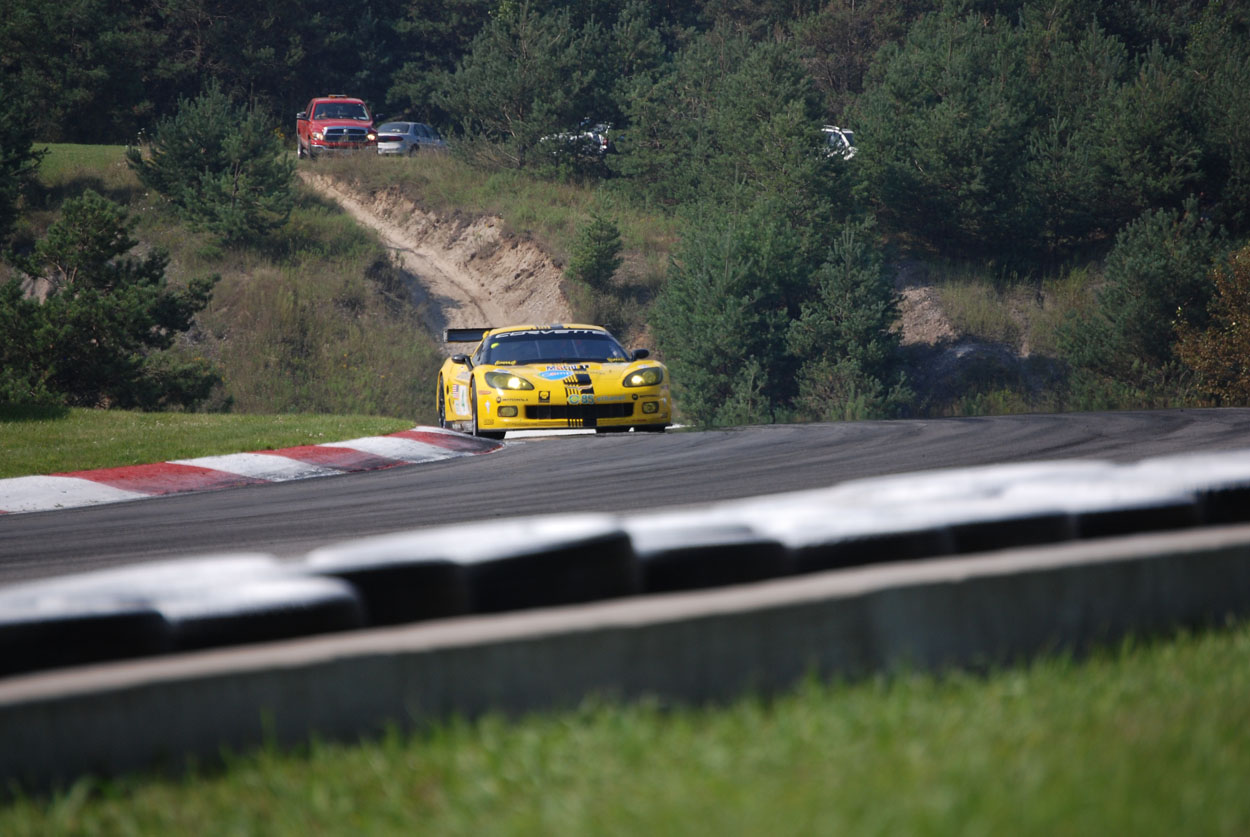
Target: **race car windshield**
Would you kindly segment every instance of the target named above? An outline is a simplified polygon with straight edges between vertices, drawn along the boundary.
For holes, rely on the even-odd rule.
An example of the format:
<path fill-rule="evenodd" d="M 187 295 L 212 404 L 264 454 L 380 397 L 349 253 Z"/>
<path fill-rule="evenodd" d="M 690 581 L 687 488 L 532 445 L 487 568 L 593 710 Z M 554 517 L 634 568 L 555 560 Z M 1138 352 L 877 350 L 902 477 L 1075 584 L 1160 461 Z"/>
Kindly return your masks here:
<path fill-rule="evenodd" d="M 481 362 L 495 364 L 526 364 L 550 362 L 623 362 L 628 360 L 627 354 L 617 341 L 607 333 L 586 331 L 562 331 L 542 332 L 535 331 L 493 335 L 486 342 Z"/>

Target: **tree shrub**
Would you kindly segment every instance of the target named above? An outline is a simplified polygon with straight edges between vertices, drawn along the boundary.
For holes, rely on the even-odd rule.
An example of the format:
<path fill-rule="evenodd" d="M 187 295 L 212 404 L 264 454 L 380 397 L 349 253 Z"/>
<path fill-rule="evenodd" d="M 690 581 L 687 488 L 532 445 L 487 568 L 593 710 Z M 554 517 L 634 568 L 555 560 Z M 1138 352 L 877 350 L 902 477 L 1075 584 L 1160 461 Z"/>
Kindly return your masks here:
<path fill-rule="evenodd" d="M 898 316 L 898 300 L 881 257 L 871 239 L 872 223 L 848 224 L 813 278 L 809 299 L 802 303 L 800 316 L 791 322 L 787 337 L 789 350 L 800 360 L 796 405 L 799 416 L 814 420 L 847 420 L 883 417 L 896 414 L 911 397 L 900 366 L 900 337 L 892 328 Z"/>
<path fill-rule="evenodd" d="M 1232 255 L 1225 264 L 1217 265 L 1211 274 L 1214 290 L 1209 307 L 1209 324 L 1202 330 L 1184 322 L 1179 326 L 1177 348 L 1180 359 L 1199 375 L 1197 387 L 1221 405 L 1229 406 L 1250 404 L 1250 282 L 1250 246 L 1246 246 Z"/>
<path fill-rule="evenodd" d="M 1060 327 L 1059 346 L 1064 359 L 1075 368 L 1073 378 L 1074 405 L 1086 409 L 1163 406 L 1176 403 L 1185 376 L 1176 356 L 1177 327 L 1183 324 L 1198 330 L 1206 329 L 1208 302 L 1212 287 L 1208 274 L 1223 245 L 1221 237 L 1198 213 L 1196 201 L 1190 200 L 1182 211 L 1155 209 L 1128 226 L 1118 237 L 1106 261 L 1104 271 L 1105 284 L 1092 311 L 1072 318 Z"/>
<path fill-rule="evenodd" d="M 197 99 L 180 99 L 176 114 L 157 123 L 147 154 L 137 147 L 127 148 L 127 161 L 143 183 L 169 199 L 185 219 L 229 242 L 258 239 L 285 223 L 295 202 L 291 184 L 295 164 L 289 151 L 255 108 L 238 107 L 214 82 Z"/>
<path fill-rule="evenodd" d="M 566 275 L 571 279 L 582 282 L 596 291 L 605 292 L 610 290 L 612 278 L 623 262 L 621 255 L 622 245 L 619 228 L 614 222 L 597 213 L 592 213 L 590 223 L 579 230 L 578 236 L 571 253 Z"/>
<path fill-rule="evenodd" d="M 190 407 L 207 397 L 218 377 L 205 359 L 180 360 L 167 352 L 179 334 L 189 329 L 194 315 L 208 303 L 216 277 L 195 279 L 183 287 L 169 287 L 164 276 L 169 257 L 159 249 L 138 258 L 127 254 L 139 243 L 131 235 L 134 224 L 124 209 L 90 190 L 81 197 L 65 201 L 62 213 L 22 266 L 28 277 L 47 280 L 50 290 L 42 303 L 25 295 L 16 279 L 9 281 L 0 296 L 0 357 L 7 372 L 0 379 L 0 397 L 13 403 L 60 403 L 72 406 L 141 408 Z"/>

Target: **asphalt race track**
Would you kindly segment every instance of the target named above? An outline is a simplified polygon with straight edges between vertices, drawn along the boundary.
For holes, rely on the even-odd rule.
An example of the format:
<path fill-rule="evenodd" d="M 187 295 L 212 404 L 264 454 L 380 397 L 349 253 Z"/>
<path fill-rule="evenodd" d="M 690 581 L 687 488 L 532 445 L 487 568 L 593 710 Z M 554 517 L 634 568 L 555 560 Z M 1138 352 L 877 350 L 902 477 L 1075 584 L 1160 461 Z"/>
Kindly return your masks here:
<path fill-rule="evenodd" d="M 719 431 L 537 438 L 512 441 L 497 453 L 394 469 L 81 508 L 0 517 L 0 584 L 146 560 L 218 553 L 260 552 L 289 557 L 338 541 L 444 523 L 549 512 L 646 510 L 826 486 L 849 479 L 949 467 L 1078 458 L 1125 462 L 1170 454 L 1250 448 L 1250 409 L 1072 414 L 751 427 Z"/>

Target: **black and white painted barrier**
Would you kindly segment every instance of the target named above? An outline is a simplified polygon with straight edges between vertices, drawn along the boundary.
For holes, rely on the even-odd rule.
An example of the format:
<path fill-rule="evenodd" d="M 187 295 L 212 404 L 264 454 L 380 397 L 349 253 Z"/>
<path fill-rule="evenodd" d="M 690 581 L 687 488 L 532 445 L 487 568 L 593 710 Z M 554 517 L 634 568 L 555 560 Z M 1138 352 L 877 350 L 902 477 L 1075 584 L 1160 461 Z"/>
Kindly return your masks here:
<path fill-rule="evenodd" d="M 212 757 L 220 747 L 251 747 L 268 732 L 293 743 L 315 734 L 352 737 L 378 728 L 460 713 L 569 705 L 591 692 L 696 700 L 788 685 L 807 671 L 854 673 L 900 663 L 928 666 L 979 664 L 1181 625 L 1209 623 L 1250 612 L 1250 450 L 1117 463 L 1072 461 L 937 471 L 846 482 L 827 489 L 651 513 L 555 515 L 440 527 L 330 545 L 288 562 L 263 555 L 228 555 L 126 567 L 0 588 L 0 775 L 44 786 L 90 770 L 128 770 L 188 754 Z"/>

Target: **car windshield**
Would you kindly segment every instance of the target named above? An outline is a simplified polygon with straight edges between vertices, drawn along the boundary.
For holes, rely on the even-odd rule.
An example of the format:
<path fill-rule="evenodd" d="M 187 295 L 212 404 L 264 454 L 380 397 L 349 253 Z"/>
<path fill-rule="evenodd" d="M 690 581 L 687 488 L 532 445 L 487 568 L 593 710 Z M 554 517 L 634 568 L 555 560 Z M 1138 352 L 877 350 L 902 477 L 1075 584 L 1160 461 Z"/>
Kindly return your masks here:
<path fill-rule="evenodd" d="M 368 120 L 369 117 L 363 105 L 358 103 L 334 102 L 321 104 L 316 107 L 313 117 L 315 119 L 345 119 Z"/>
<path fill-rule="evenodd" d="M 545 329 L 539 330 L 509 332 L 490 336 L 482 347 L 480 363 L 512 365 L 552 362 L 623 362 L 629 359 L 621 345 L 607 332 L 577 329 Z"/>
<path fill-rule="evenodd" d="M 386 123 L 378 129 L 380 132 L 393 133 L 406 133 L 408 129 L 408 123 Z"/>

